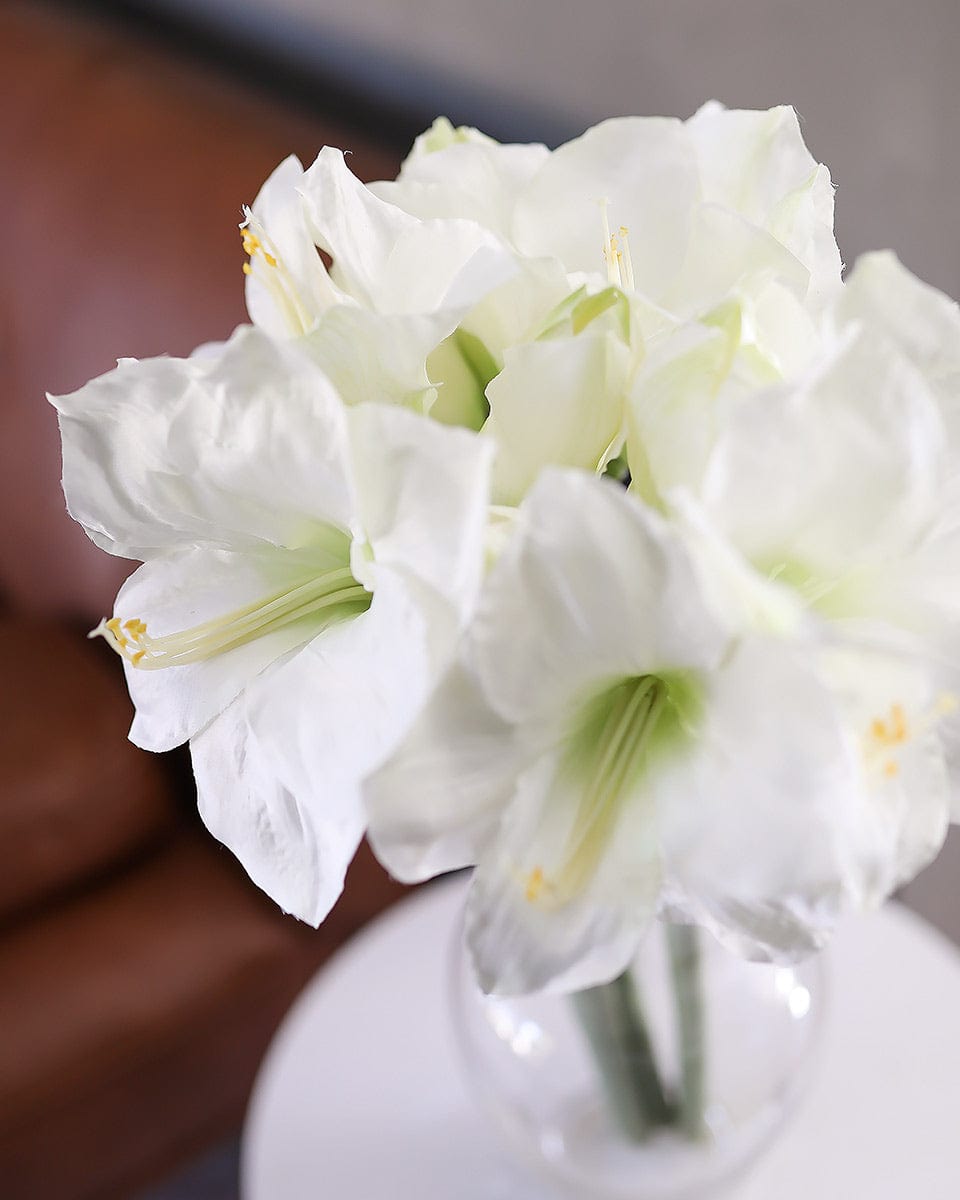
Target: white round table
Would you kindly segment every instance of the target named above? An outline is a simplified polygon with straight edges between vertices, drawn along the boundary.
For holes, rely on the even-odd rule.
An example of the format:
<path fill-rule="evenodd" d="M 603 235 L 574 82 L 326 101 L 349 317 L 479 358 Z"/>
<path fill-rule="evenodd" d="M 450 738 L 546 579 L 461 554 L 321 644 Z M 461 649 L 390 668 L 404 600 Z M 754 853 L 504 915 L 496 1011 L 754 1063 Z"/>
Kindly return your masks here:
<path fill-rule="evenodd" d="M 462 1083 L 447 1005 L 450 946 L 462 904 L 463 880 L 436 882 L 394 907 L 345 946 L 308 986 L 282 1024 L 261 1069 L 249 1108 L 242 1146 L 241 1185 L 243 1200 L 552 1200 L 551 1194 L 509 1161 Z M 785 1133 L 734 1195 L 739 1200 L 956 1200 L 960 1193 L 960 954 L 952 944 L 907 910 L 891 904 L 883 912 L 851 921 L 837 936 L 830 952 L 830 993 L 818 1066 L 804 1099 Z"/>

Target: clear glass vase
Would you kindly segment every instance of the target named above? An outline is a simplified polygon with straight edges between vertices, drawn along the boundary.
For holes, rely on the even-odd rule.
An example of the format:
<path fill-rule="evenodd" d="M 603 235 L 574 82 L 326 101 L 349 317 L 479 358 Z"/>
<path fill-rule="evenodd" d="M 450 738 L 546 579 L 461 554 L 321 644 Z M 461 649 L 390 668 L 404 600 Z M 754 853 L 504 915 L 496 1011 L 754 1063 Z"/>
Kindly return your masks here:
<path fill-rule="evenodd" d="M 490 997 L 481 994 L 461 938 L 454 956 L 452 1002 L 467 1076 L 482 1106 L 517 1155 L 554 1185 L 557 1195 L 588 1200 L 688 1200 L 719 1195 L 744 1174 L 780 1130 L 809 1071 L 821 1022 L 824 985 L 820 959 L 792 968 L 744 962 L 698 930 L 655 925 L 625 976 L 604 987 L 574 996 Z"/>

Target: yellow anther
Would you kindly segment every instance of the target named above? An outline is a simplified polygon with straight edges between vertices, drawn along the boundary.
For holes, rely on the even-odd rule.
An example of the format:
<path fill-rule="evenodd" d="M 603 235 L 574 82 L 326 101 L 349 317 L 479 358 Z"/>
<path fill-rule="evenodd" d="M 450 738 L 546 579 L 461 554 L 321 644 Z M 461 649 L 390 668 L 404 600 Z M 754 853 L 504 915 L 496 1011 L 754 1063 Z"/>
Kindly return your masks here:
<path fill-rule="evenodd" d="M 133 654 L 131 661 L 132 665 L 136 666 L 146 655 L 146 651 L 142 649 Z"/>
<path fill-rule="evenodd" d="M 543 889 L 545 882 L 545 878 L 544 873 L 541 867 L 537 866 L 531 871 L 526 880 L 525 893 L 526 900 L 530 903 L 535 903 Z"/>
<path fill-rule="evenodd" d="M 259 253 L 267 265 L 272 268 L 278 268 L 278 258 L 267 250 L 260 238 L 247 224 L 239 229 L 242 241 L 243 249 L 252 259 Z M 253 267 L 249 262 L 243 265 L 243 272 L 248 275 L 252 273 Z"/>
<path fill-rule="evenodd" d="M 889 721 L 877 718 L 872 721 L 870 727 L 870 737 L 883 746 L 890 746 L 902 744 L 910 738 L 910 731 L 903 707 L 896 703 L 891 706 Z"/>
<path fill-rule="evenodd" d="M 115 617 L 105 623 L 105 627 L 115 639 L 120 649 L 125 649 L 129 644 L 128 638 L 124 634 L 122 628 L 120 619 Z"/>
<path fill-rule="evenodd" d="M 635 286 L 633 267 L 628 244 L 628 230 L 626 226 L 621 225 L 616 234 L 611 234 L 608 217 L 608 201 L 603 199 L 599 201 L 603 234 L 603 255 L 607 271 L 608 281 L 615 286 L 629 290 L 634 290 Z"/>
<path fill-rule="evenodd" d="M 956 711 L 960 703 L 957 697 L 950 693 L 943 693 L 931 708 L 916 714 L 912 720 L 908 721 L 905 709 L 901 703 L 891 703 L 888 718 L 874 718 L 870 723 L 864 739 L 864 754 L 868 769 L 878 772 L 888 779 L 897 777 L 901 770 L 901 762 L 893 756 L 898 749 L 923 736 L 936 725 L 939 718 Z"/>

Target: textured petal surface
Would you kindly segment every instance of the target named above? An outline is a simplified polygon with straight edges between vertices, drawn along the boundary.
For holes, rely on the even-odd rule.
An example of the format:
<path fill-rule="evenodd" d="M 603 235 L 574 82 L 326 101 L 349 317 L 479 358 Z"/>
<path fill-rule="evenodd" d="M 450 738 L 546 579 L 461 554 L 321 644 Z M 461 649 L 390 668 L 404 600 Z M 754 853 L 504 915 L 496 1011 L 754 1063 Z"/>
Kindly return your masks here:
<path fill-rule="evenodd" d="M 658 515 L 630 498 L 618 484 L 577 471 L 547 468 L 524 503 L 518 527 L 486 583 L 471 634 L 483 687 L 492 706 L 507 719 L 521 722 L 561 708 L 602 680 L 712 664 L 722 651 L 725 636 L 703 603 L 692 566 L 681 543 Z"/>
<path fill-rule="evenodd" d="M 452 629 L 414 586 L 398 578 L 382 579 L 369 612 L 328 630 L 254 681 L 230 708 L 191 742 L 202 815 L 210 830 L 238 856 L 253 879 L 284 908 L 314 925 L 322 920 L 341 892 L 345 872 L 365 825 L 360 788 L 363 777 L 378 765 L 413 719 L 449 655 Z"/>
<path fill-rule="evenodd" d="M 196 547 L 165 555 L 142 565 L 123 586 L 115 603 L 115 614 L 122 622 L 133 618 L 145 621 L 152 638 L 181 632 L 207 621 L 223 619 L 245 605 L 258 603 L 346 562 L 346 540 L 341 538 L 341 556 L 271 550 L 240 553 L 208 547 Z M 124 663 L 128 686 L 136 711 L 130 735 L 135 743 L 149 750 L 165 750 L 184 742 L 227 706 L 254 677 L 276 659 L 315 636 L 324 619 L 316 613 L 197 663 L 147 670 Z"/>
<path fill-rule="evenodd" d="M 484 564 L 484 539 L 488 511 L 492 447 L 471 432 L 451 428 L 384 405 L 364 405 L 349 411 L 351 459 L 358 502 L 357 523 L 371 549 L 375 564 L 400 568 L 429 586 L 449 602 L 457 616 L 465 617 L 474 604 Z M 365 567 L 355 554 L 355 576 L 362 581 Z M 377 566 L 371 577 L 376 588 Z"/>
<path fill-rule="evenodd" d="M 629 350 L 616 335 L 583 333 L 576 337 L 525 343 L 506 352 L 503 370 L 486 389 L 491 411 L 483 432 L 496 443 L 497 454 L 494 473 L 494 502 L 507 505 L 518 505 L 545 465 L 574 466 L 595 471 L 604 464 L 608 451 L 621 439 L 624 420 L 624 399 L 630 360 Z"/>
<path fill-rule="evenodd" d="M 366 402 L 399 405 L 421 413 L 429 411 L 437 394 L 427 373 L 427 360 L 432 351 L 456 326 L 456 315 L 444 313 L 421 316 L 387 316 L 353 305 L 340 305 L 326 311 L 314 329 L 301 343 L 304 353 L 312 356 L 339 393 L 345 404 L 352 405 Z"/>
<path fill-rule="evenodd" d="M 737 213 L 716 205 L 700 204 L 691 216 L 687 243 L 675 274 L 668 287 L 657 293 L 656 298 L 671 311 L 686 317 L 704 314 L 736 290 L 759 291 L 775 280 L 803 299 L 811 284 L 808 270 L 783 244 L 767 231 L 751 223 Z"/>
<path fill-rule="evenodd" d="M 754 957 L 800 957 L 822 943 L 856 886 L 850 849 L 861 843 L 865 809 L 858 785 L 858 765 L 844 735 L 838 705 L 816 673 L 786 644 L 756 639 L 743 643 L 722 669 L 709 677 L 699 735 L 657 775 L 655 786 L 668 906 L 706 925 L 741 953 Z"/>
<path fill-rule="evenodd" d="M 837 581 L 859 563 L 895 560 L 917 541 L 935 512 L 944 469 L 944 431 L 937 409 L 918 372 L 886 342 L 853 330 L 812 373 L 793 389 L 763 394 L 740 406 L 713 454 L 702 490 L 703 503 L 730 540 L 765 571 L 785 566 L 810 573 L 814 581 Z M 840 606 L 841 594 L 834 588 L 829 602 Z"/>
<path fill-rule="evenodd" d="M 342 405 L 327 378 L 309 359 L 251 327 L 241 327 L 216 356 L 128 361 L 69 396 L 57 398 L 63 442 L 63 483 L 70 511 L 100 547 L 123 557 L 145 559 L 158 552 L 203 541 L 234 546 L 262 543 L 298 547 L 310 543 L 317 522 L 348 528 L 353 506 L 345 471 L 345 435 Z"/>
<path fill-rule="evenodd" d="M 656 299 L 668 289 L 684 256 L 694 207 L 701 198 L 693 143 L 678 120 L 656 118 L 616 118 L 600 124 L 552 153 L 519 196 L 514 217 L 514 241 L 526 255 L 558 257 L 568 270 L 605 275 L 602 200 L 607 202 L 611 231 L 627 227 L 637 289 Z"/>
<path fill-rule="evenodd" d="M 380 199 L 351 174 L 340 151 L 325 147 L 304 177 L 303 196 L 316 242 L 334 257 L 334 278 L 350 295 L 365 306 L 384 313 L 430 313 L 442 306 L 467 306 L 515 271 L 514 257 L 501 240 L 475 222 L 459 218 L 422 221 Z"/>
<path fill-rule="evenodd" d="M 812 298 L 820 305 L 840 291 L 841 258 L 833 235 L 834 202 L 829 174 L 810 154 L 805 146 L 795 111 L 787 105 L 764 111 L 727 110 L 715 102 L 703 106 L 686 124 L 695 143 L 704 198 L 739 213 L 754 224 L 768 231 L 801 261 L 810 273 Z"/>
<path fill-rule="evenodd" d="M 955 447 L 960 449 L 960 310 L 954 300 L 920 280 L 905 268 L 890 250 L 863 255 L 858 259 L 836 306 L 837 319 L 841 326 L 863 321 L 880 330 L 916 365 L 940 402 Z"/>
<path fill-rule="evenodd" d="M 514 729 L 491 711 L 473 674 L 458 662 L 451 667 L 398 749 L 365 784 L 370 840 L 380 861 L 397 877 L 408 882 L 418 882 L 437 874 L 476 863 L 497 827 L 502 807 L 510 798 L 523 762 Z"/>
<path fill-rule="evenodd" d="M 506 238 L 510 235 L 513 211 L 518 193 L 550 154 L 544 145 L 504 145 L 469 130 L 474 136 L 464 136 L 439 149 L 431 149 L 429 136 L 418 139 L 395 181 L 371 185 L 375 194 L 421 219 L 458 217 L 472 220 Z"/>
<path fill-rule="evenodd" d="M 659 858 L 652 804 L 641 799 L 623 805 L 595 870 L 573 896 L 554 897 L 539 881 L 562 856 L 578 816 L 583 781 L 563 770 L 555 753 L 545 755 L 521 775 L 494 842 L 476 870 L 467 905 L 465 930 L 483 990 L 511 994 L 542 990 L 571 991 L 607 981 L 621 972 L 632 956 L 655 907 L 660 884 Z"/>

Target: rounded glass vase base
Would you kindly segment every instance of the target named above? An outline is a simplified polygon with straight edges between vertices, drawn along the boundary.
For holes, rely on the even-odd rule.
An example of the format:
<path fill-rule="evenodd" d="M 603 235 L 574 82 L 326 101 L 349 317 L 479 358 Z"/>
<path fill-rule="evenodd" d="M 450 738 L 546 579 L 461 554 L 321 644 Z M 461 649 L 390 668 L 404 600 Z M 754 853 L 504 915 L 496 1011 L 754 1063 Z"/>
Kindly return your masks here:
<path fill-rule="evenodd" d="M 637 1200 L 690 1200 L 707 1195 L 717 1197 L 728 1194 L 743 1170 L 740 1146 L 730 1146 L 707 1135 L 697 1143 L 669 1129 L 655 1131 L 643 1144 L 642 1151 L 610 1129 L 607 1113 L 594 1096 L 575 1110 L 562 1115 L 566 1134 L 540 1134 L 539 1154 L 531 1153 L 530 1144 L 537 1136 L 532 1130 L 521 1140 L 504 1129 L 504 1135 L 513 1145 L 513 1150 L 542 1181 L 550 1195 L 573 1200 Z M 780 1121 L 778 1116 L 755 1128 L 757 1151 L 767 1142 Z M 598 1191 L 598 1180 L 602 1180 L 602 1193 Z"/>
<path fill-rule="evenodd" d="M 695 974 L 685 971 L 686 991 L 678 988 L 670 937 L 660 925 L 653 927 L 626 975 L 611 989 L 592 989 L 584 1001 L 567 996 L 493 997 L 480 993 L 458 931 L 454 937 L 451 1008 L 467 1077 L 480 1104 L 517 1157 L 553 1186 L 555 1194 L 574 1200 L 697 1200 L 718 1195 L 745 1173 L 785 1122 L 814 1064 L 826 989 L 820 959 L 792 968 L 744 962 L 702 932 L 679 930 L 685 955 L 693 954 Z M 611 1002 L 615 1013 L 627 1003 L 655 1064 L 656 1094 L 675 1104 L 691 1085 L 684 1075 L 684 1061 L 694 1061 L 695 1135 L 669 1124 L 643 1128 L 632 1138 L 619 1124 L 617 1104 L 626 1086 L 628 1114 L 635 1118 L 635 1073 L 622 1075 L 625 1044 L 610 1035 Z M 694 1029 L 681 1037 L 681 1011 L 692 1012 Z M 603 1064 L 613 1059 L 615 1092 L 609 1092 Z"/>
<path fill-rule="evenodd" d="M 261 1067 L 247 1115 L 241 1153 L 241 1197 L 249 1200 L 556 1200 L 558 1192 L 512 1161 L 464 1081 L 450 1014 L 448 945 L 463 906 L 464 880 L 433 884 L 397 905 L 358 934 L 314 977 L 282 1024 Z M 896 904 L 841 929 L 830 952 L 829 985 L 821 1052 L 793 1114 L 746 1176 L 712 1194 L 728 1200 L 955 1200 L 960 1193 L 960 1142 L 956 1135 L 960 1098 L 960 957 L 955 947 L 924 922 Z"/>

